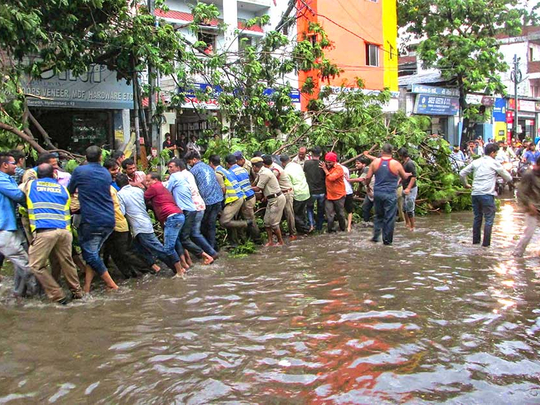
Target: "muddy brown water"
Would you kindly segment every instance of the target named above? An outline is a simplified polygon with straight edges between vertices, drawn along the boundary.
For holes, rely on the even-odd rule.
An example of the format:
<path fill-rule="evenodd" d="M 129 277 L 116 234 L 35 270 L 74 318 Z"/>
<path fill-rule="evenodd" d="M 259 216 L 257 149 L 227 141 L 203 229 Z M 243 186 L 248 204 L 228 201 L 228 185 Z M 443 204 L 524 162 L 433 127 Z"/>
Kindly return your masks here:
<path fill-rule="evenodd" d="M 245 259 L 221 259 L 216 265 L 195 268 L 186 283 L 163 277 L 149 277 L 124 284 L 121 293 L 110 295 L 97 291 L 90 299 L 63 308 L 34 301 L 21 307 L 5 302 L 0 309 L 0 403 L 235 403 L 414 403 L 443 402 L 465 404 L 540 403 L 540 307 L 540 260 L 534 256 L 536 236 L 525 259 L 516 261 L 509 254 L 523 223 L 513 204 L 505 201 L 496 219 L 493 248 L 486 250 L 470 246 L 471 212 L 419 218 L 417 233 L 411 234 L 398 224 L 394 247 L 370 244 L 368 230 L 333 236 L 321 235 L 300 240 L 286 247 L 267 248 Z"/>

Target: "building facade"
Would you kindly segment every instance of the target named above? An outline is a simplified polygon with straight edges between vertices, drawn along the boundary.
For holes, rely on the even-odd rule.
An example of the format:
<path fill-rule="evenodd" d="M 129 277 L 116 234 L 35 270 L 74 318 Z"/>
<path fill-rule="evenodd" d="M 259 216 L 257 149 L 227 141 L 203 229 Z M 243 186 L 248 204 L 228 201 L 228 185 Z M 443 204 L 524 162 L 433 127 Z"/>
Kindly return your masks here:
<path fill-rule="evenodd" d="M 386 88 L 394 93 L 390 105 L 384 107 L 389 111 L 398 111 L 398 82 L 397 21 L 396 0 L 297 0 L 297 27 L 299 40 L 303 40 L 307 32 L 310 22 L 316 22 L 323 27 L 333 45 L 329 51 L 325 52 L 325 56 L 343 71 L 340 75 L 322 83 L 316 72 L 299 72 L 299 87 L 309 78 L 313 78 L 317 90 L 324 86 L 329 86 L 337 92 L 342 87 L 357 88 L 357 79 L 362 79 L 365 91 L 380 91 Z M 317 97 L 318 91 L 311 95 L 301 95 L 302 110 L 306 109 L 310 99 Z"/>

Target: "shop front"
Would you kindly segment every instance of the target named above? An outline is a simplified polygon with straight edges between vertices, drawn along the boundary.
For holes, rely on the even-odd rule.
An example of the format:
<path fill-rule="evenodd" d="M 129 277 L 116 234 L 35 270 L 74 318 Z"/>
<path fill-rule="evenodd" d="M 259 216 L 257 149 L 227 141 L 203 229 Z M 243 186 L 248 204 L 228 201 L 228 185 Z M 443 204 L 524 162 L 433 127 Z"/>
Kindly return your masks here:
<path fill-rule="evenodd" d="M 534 140 L 540 136 L 538 121 L 540 113 L 540 101 L 534 100 L 518 99 L 518 112 L 517 133 L 516 135 L 512 134 L 514 127 L 515 115 L 515 99 L 509 99 L 508 101 L 507 122 L 509 131 L 512 135 L 512 138 L 522 140 L 526 139 L 530 140 Z"/>
<path fill-rule="evenodd" d="M 28 102 L 32 114 L 49 135 L 53 144 L 58 148 L 81 154 L 90 145 L 104 146 L 111 149 L 123 147 L 129 140 L 131 124 L 130 111 L 133 107 L 133 89 L 123 80 L 116 80 L 116 73 L 100 65 L 92 65 L 84 75 L 76 76 L 69 72 L 62 72 L 58 74 L 51 72 L 43 72 L 41 79 L 29 79 L 24 84 L 24 92 L 29 95 Z M 34 134 L 38 137 L 39 132 L 37 128 L 32 128 Z"/>
<path fill-rule="evenodd" d="M 412 114 L 431 116 L 431 133 L 440 135 L 451 144 L 459 144 L 460 141 L 456 126 L 457 116 L 459 112 L 459 90 L 452 88 L 447 88 L 413 84 L 412 86 L 411 93 L 415 94 L 415 99 Z"/>

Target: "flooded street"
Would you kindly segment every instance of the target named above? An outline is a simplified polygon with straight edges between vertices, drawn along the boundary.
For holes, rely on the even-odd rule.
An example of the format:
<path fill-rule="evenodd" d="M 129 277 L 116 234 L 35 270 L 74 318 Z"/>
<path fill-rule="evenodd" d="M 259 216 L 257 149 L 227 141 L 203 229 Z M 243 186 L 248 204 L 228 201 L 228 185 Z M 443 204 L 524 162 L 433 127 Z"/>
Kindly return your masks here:
<path fill-rule="evenodd" d="M 157 276 L 129 282 L 120 294 L 98 294 L 86 301 L 60 307 L 33 301 L 21 307 L 4 304 L 0 310 L 0 335 L 2 357 L 0 364 L 0 403 L 258 403 L 395 403 L 399 402 L 500 403 L 540 403 L 540 259 L 533 257 L 540 238 L 536 234 L 524 259 L 516 260 L 509 255 L 522 227 L 522 216 L 511 202 L 503 201 L 494 226 L 493 247 L 488 250 L 471 246 L 472 212 L 419 218 L 416 234 L 409 232 L 399 223 L 393 248 L 369 242 L 370 230 L 356 230 L 352 234 L 322 235 L 302 239 L 286 247 L 266 248 L 247 258 L 219 260 L 214 266 L 194 268 L 186 283 Z"/>

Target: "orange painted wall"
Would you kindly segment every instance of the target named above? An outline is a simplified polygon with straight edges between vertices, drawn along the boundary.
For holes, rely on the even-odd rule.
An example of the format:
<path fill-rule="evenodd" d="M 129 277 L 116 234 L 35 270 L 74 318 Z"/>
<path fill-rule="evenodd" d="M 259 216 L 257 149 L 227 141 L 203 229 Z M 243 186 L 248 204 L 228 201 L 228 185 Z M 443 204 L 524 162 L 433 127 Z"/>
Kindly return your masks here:
<path fill-rule="evenodd" d="M 310 20 L 318 22 L 325 30 L 333 44 L 333 49 L 326 51 L 325 55 L 343 71 L 340 76 L 320 85 L 342 86 L 340 85 L 355 86 L 357 77 L 362 78 L 366 89 L 375 90 L 382 90 L 384 86 L 384 50 L 382 4 L 382 0 L 373 1 L 369 0 L 299 0 L 297 4 L 298 8 L 303 11 L 304 16 L 297 20 L 297 25 L 299 40 L 303 39 L 302 33 L 306 32 Z M 379 66 L 366 66 L 366 42 L 380 46 L 379 55 Z M 313 72 L 299 72 L 300 86 L 308 76 L 314 76 Z M 309 97 L 302 96 L 302 109 L 305 110 Z M 308 5 L 309 9 L 304 8 L 304 3 Z"/>
<path fill-rule="evenodd" d="M 375 90 L 383 90 L 384 83 L 383 50 L 379 50 L 379 67 L 366 66 L 366 57 L 365 46 L 366 42 L 381 46 L 383 45 L 383 33 L 382 0 L 375 2 L 368 0 L 318 0 L 319 23 L 323 26 L 335 48 L 325 53 L 327 57 L 345 71 L 340 76 L 331 81 L 330 85 L 335 86 L 347 85 L 352 86 L 356 81 L 356 77 L 360 77 L 364 80 L 365 88 Z"/>

